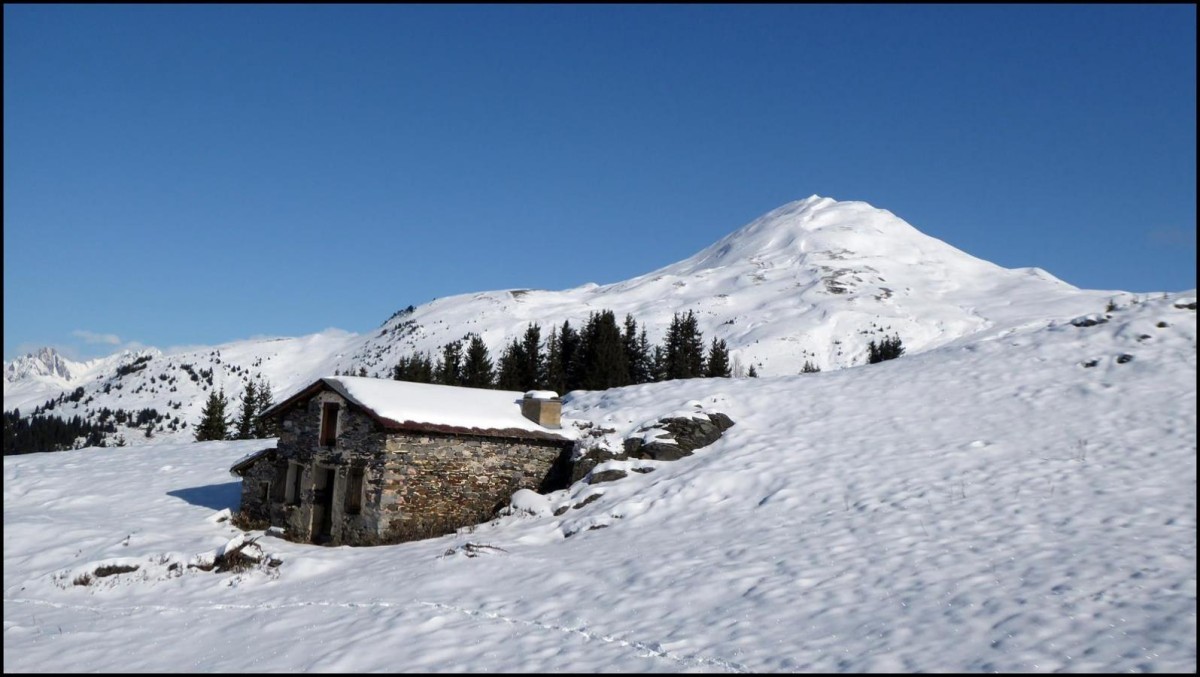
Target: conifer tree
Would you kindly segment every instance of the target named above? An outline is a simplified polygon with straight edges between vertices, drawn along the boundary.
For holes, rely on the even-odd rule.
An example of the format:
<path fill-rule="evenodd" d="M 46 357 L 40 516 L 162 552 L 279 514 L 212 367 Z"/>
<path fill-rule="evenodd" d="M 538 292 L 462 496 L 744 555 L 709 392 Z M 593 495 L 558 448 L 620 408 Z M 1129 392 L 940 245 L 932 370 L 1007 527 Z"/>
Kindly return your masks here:
<path fill-rule="evenodd" d="M 629 384 L 628 366 L 621 333 L 616 323 L 614 314 L 610 309 L 591 314 L 581 333 L 582 388 L 592 390 L 600 390 Z"/>
<path fill-rule="evenodd" d="M 496 384 L 498 389 L 511 391 L 522 390 L 523 379 L 522 370 L 525 361 L 522 356 L 523 350 L 520 340 L 514 338 L 505 348 L 498 363 Z"/>
<path fill-rule="evenodd" d="M 247 385 L 240 401 L 240 409 L 237 421 L 236 439 L 243 440 L 253 438 L 254 419 L 258 411 L 258 395 L 255 382 L 251 381 Z"/>
<path fill-rule="evenodd" d="M 425 383 L 434 383 L 432 360 L 427 353 L 418 353 L 410 356 L 401 357 L 392 371 L 392 378 L 396 380 Z"/>
<path fill-rule="evenodd" d="M 256 406 L 252 434 L 254 438 L 261 439 L 274 437 L 278 436 L 277 423 L 273 418 L 262 417 L 274 404 L 269 381 L 264 379 L 258 382 L 257 389 Z"/>
<path fill-rule="evenodd" d="M 810 361 L 806 360 L 803 366 L 802 365 L 801 373 L 816 373 L 821 371 L 821 369 Z"/>
<path fill-rule="evenodd" d="M 661 344 L 653 347 L 651 355 L 651 381 L 656 382 L 667 380 L 666 352 Z"/>
<path fill-rule="evenodd" d="M 435 378 L 437 383 L 445 385 L 462 385 L 463 381 L 462 354 L 462 342 L 455 340 L 443 346 L 442 355 L 437 366 Z"/>
<path fill-rule="evenodd" d="M 758 373 L 756 369 L 755 365 L 752 364 L 749 368 L 747 372 L 747 377 L 752 378 L 758 378 Z"/>
<path fill-rule="evenodd" d="M 689 310 L 687 314 L 675 313 L 664 344 L 666 379 L 676 379 L 700 377 L 704 375 L 704 353 L 703 338 L 697 327 L 697 322 L 693 312 Z"/>
<path fill-rule="evenodd" d="M 408 356 L 401 356 L 392 370 L 392 378 L 399 381 L 410 380 L 406 378 L 408 372 L 410 357 Z"/>
<path fill-rule="evenodd" d="M 422 383 L 434 383 L 434 363 L 432 357 L 427 351 L 413 356 L 412 360 L 410 364 L 411 381 Z"/>
<path fill-rule="evenodd" d="M 521 390 L 531 390 L 540 388 L 544 383 L 544 357 L 541 350 L 540 328 L 538 324 L 532 323 L 527 329 L 524 335 L 521 346 L 521 355 L 523 362 L 521 370 L 522 382 Z"/>
<path fill-rule="evenodd" d="M 560 345 L 558 335 L 558 327 L 552 325 L 546 341 L 546 354 L 543 365 L 543 375 L 542 380 L 543 386 L 547 389 L 558 391 L 562 369 Z"/>
<path fill-rule="evenodd" d="M 498 363 L 497 385 L 498 389 L 524 391 L 541 388 L 546 382 L 548 376 L 547 361 L 541 350 L 540 326 L 535 323 L 530 323 L 521 339 L 514 338 L 507 346 Z"/>
<path fill-rule="evenodd" d="M 638 335 L 636 320 L 628 313 L 625 322 L 622 337 L 629 374 L 629 382 L 633 384 L 647 383 L 651 380 L 650 369 L 650 350 L 644 327 Z"/>
<path fill-rule="evenodd" d="M 897 358 L 903 354 L 905 350 L 898 335 L 891 337 L 886 337 L 877 345 L 874 340 L 870 341 L 868 348 L 868 363 L 872 364 Z"/>
<path fill-rule="evenodd" d="M 226 409 L 228 402 L 222 390 L 218 393 L 215 389 L 210 394 L 201 414 L 201 419 L 196 428 L 195 441 L 222 440 L 227 439 L 229 421 L 226 415 Z"/>
<path fill-rule="evenodd" d="M 545 387 L 561 394 L 580 388 L 580 334 L 565 320 L 562 326 L 554 335 L 555 339 L 552 349 L 547 350 Z"/>
<path fill-rule="evenodd" d="M 710 349 L 707 361 L 705 375 L 708 377 L 729 377 L 731 374 L 729 363 L 728 349 L 724 340 L 714 337 Z"/>
<path fill-rule="evenodd" d="M 478 335 L 473 335 L 468 346 L 463 371 L 463 384 L 469 387 L 482 388 L 493 388 L 495 380 L 492 361 L 486 346 Z"/>

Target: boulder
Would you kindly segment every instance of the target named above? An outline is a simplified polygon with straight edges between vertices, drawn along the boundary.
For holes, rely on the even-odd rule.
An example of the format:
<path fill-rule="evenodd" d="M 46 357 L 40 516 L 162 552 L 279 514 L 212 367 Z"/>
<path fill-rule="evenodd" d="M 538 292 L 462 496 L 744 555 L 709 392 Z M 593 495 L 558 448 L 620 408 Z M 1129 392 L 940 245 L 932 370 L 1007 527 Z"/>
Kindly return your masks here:
<path fill-rule="evenodd" d="M 591 470 L 604 461 L 613 460 L 625 460 L 629 457 L 625 453 L 617 454 L 613 453 L 601 448 L 591 448 L 582 457 L 574 461 L 572 465 L 572 471 L 569 484 L 573 484 L 589 474 Z"/>
<path fill-rule="evenodd" d="M 661 419 L 652 427 L 644 428 L 641 433 L 651 429 L 662 429 L 672 437 L 674 441 L 654 441 L 644 442 L 642 438 L 631 438 L 624 441 L 625 454 L 629 457 L 666 461 L 676 460 L 693 454 L 696 449 L 706 447 L 720 438 L 723 432 L 734 425 L 733 421 L 723 413 L 705 414 L 706 418 L 678 417 Z"/>

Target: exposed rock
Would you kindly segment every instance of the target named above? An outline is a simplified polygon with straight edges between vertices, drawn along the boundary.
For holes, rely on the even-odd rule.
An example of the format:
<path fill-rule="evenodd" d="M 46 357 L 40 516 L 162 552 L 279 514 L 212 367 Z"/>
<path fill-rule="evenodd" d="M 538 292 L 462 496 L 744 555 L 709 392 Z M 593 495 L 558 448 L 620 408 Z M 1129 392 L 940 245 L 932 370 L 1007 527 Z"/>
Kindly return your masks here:
<path fill-rule="evenodd" d="M 574 462 L 569 483 L 572 484 L 584 478 L 594 468 L 601 463 L 610 460 L 625 460 L 629 457 L 625 453 L 615 454 L 602 448 L 592 448 L 587 451 L 584 456 Z"/>
<path fill-rule="evenodd" d="M 613 481 L 624 478 L 628 475 L 624 470 L 618 469 L 611 469 L 596 473 L 595 471 L 588 476 L 588 484 L 593 485 Z"/>
<path fill-rule="evenodd" d="M 654 427 L 664 429 L 675 441 L 657 441 L 643 442 L 643 438 L 631 438 L 624 441 L 624 448 L 628 457 L 667 461 L 676 460 L 691 455 L 697 449 L 708 446 L 720 438 L 723 432 L 734 425 L 733 421 L 723 413 L 706 414 L 707 419 L 687 417 L 666 418 L 660 419 Z"/>
<path fill-rule="evenodd" d="M 579 509 L 599 499 L 604 493 L 593 493 L 583 500 L 569 507 L 573 509 Z"/>

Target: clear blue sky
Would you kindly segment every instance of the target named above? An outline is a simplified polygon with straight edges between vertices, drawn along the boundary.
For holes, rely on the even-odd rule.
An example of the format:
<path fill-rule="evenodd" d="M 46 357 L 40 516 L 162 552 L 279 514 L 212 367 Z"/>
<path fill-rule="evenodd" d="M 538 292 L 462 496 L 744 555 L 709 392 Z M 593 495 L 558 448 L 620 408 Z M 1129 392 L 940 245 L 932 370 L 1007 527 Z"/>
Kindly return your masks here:
<path fill-rule="evenodd" d="M 1182 290 L 1196 287 L 1196 6 L 403 6 L 4 6 L 4 358 L 47 344 L 90 358 L 129 345 L 212 344 L 260 335 L 297 336 L 331 327 L 370 332 L 398 308 L 457 293 L 517 287 L 557 289 L 623 280 L 689 256 L 770 209 L 811 194 L 869 202 L 964 251 L 1007 267 L 1039 266 L 1076 286 L 1141 292 Z"/>

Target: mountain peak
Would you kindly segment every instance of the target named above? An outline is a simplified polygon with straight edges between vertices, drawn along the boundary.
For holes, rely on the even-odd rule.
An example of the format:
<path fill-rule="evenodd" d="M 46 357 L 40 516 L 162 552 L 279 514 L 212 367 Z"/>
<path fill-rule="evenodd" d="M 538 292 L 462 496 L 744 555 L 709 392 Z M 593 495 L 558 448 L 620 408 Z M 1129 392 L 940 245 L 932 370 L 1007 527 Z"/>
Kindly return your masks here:
<path fill-rule="evenodd" d="M 62 357 L 53 347 L 43 347 L 36 351 L 15 359 L 5 367 L 5 380 L 10 382 L 19 380 L 32 376 L 56 377 L 69 381 L 73 378 L 72 369 L 73 363 Z"/>
<path fill-rule="evenodd" d="M 817 262 L 833 259 L 890 259 L 904 264 L 961 257 L 978 260 L 936 239 L 923 234 L 890 212 L 859 201 L 841 201 L 816 195 L 786 204 L 770 211 L 693 256 L 668 267 L 661 272 L 678 275 L 685 275 L 742 262 L 775 267 Z"/>

